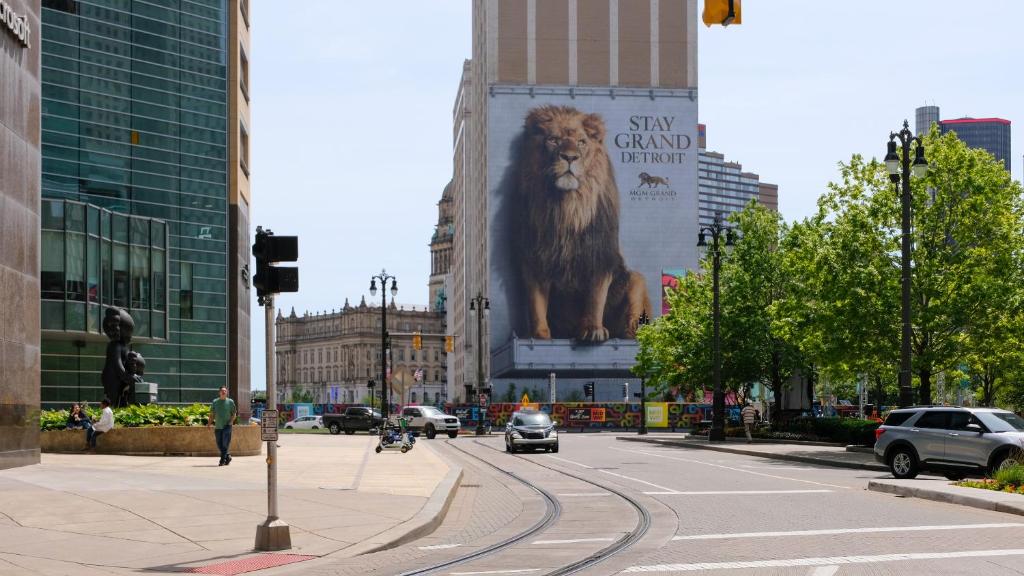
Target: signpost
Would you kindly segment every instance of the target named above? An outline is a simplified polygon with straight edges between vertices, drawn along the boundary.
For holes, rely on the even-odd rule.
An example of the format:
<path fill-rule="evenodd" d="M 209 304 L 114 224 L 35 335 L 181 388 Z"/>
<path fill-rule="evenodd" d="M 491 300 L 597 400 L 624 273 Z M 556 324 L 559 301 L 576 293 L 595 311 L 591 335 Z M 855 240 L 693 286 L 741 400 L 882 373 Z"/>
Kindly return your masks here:
<path fill-rule="evenodd" d="M 265 410 L 262 412 L 261 429 L 261 440 L 267 442 L 277 442 L 279 433 L 278 426 L 279 414 L 277 410 Z"/>

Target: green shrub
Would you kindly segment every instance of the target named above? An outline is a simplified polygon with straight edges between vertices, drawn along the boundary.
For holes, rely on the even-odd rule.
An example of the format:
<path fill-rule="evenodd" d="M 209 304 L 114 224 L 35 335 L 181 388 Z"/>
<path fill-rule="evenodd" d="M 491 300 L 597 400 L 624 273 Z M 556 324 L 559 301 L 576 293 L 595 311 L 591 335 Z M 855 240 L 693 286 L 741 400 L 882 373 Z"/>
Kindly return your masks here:
<path fill-rule="evenodd" d="M 210 409 L 208 405 L 194 404 L 190 406 L 135 405 L 114 409 L 115 425 L 121 427 L 182 426 L 196 426 L 207 425 Z M 42 430 L 57 430 L 65 428 L 70 410 L 45 410 L 40 412 L 40 424 Z M 100 416 L 100 408 L 91 406 L 85 410 L 94 423 Z"/>
<path fill-rule="evenodd" d="M 779 431 L 803 434 L 809 439 L 837 443 L 873 446 L 875 441 L 874 434 L 879 425 L 877 422 L 853 418 L 796 418 L 782 424 Z"/>
<path fill-rule="evenodd" d="M 1019 465 L 1008 466 L 996 471 L 993 477 L 996 482 L 1003 486 L 1024 486 L 1024 465 Z"/>

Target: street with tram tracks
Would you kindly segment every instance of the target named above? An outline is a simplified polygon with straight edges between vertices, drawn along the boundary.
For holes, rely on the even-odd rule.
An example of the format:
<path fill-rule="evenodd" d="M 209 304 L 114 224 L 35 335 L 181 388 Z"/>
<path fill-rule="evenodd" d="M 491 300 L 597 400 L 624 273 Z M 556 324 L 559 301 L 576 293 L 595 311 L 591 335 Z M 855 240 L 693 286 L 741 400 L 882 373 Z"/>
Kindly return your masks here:
<path fill-rule="evenodd" d="M 613 434 L 562 434 L 560 453 L 505 454 L 500 436 L 426 442 L 440 456 L 463 467 L 464 476 L 447 516 L 435 532 L 396 548 L 353 558 L 322 557 L 295 568 L 270 570 L 267 574 L 442 574 L 456 576 L 595 574 L 849 575 L 856 574 L 1024 574 L 1024 518 L 1001 513 L 866 491 L 868 480 L 889 476 L 883 472 L 825 467 L 769 460 L 743 455 L 681 449 L 624 441 Z"/>

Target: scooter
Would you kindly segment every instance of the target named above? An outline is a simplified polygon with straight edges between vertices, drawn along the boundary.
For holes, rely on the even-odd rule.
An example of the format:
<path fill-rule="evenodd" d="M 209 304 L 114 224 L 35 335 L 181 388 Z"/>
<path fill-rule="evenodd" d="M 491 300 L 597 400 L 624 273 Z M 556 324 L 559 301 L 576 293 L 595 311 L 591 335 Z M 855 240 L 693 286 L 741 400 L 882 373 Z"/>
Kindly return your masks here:
<path fill-rule="evenodd" d="M 382 428 L 378 444 L 375 449 L 375 453 L 380 453 L 385 449 L 399 449 L 403 454 L 412 449 L 415 442 L 415 438 L 412 432 L 408 430 L 408 420 L 404 417 L 399 417 L 397 426 L 389 422 Z"/>

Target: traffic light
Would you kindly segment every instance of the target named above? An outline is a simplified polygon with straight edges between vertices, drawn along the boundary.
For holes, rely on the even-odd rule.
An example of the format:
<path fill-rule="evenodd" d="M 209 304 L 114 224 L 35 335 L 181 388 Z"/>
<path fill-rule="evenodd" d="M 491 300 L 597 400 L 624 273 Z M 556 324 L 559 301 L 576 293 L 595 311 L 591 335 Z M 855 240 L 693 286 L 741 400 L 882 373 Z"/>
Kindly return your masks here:
<path fill-rule="evenodd" d="M 584 393 L 586 397 L 592 401 L 594 401 L 594 382 L 587 382 L 584 386 Z"/>
<path fill-rule="evenodd" d="M 280 262 L 293 262 L 298 259 L 297 236 L 275 236 L 272 231 L 257 227 L 256 238 L 252 248 L 252 253 L 256 260 L 256 272 L 252 283 L 256 287 L 260 305 L 264 305 L 267 296 L 283 292 L 298 292 L 298 267 L 279 267 L 271 265 Z"/>
<path fill-rule="evenodd" d="M 445 352 L 450 353 L 454 352 L 454 337 L 449 335 L 445 337 Z"/>
<path fill-rule="evenodd" d="M 622 387 L 623 394 L 624 400 L 625 398 L 627 402 L 628 401 L 629 393 L 629 387 L 628 383 L 624 383 Z"/>
<path fill-rule="evenodd" d="M 420 333 L 414 333 L 412 341 L 414 351 L 415 350 L 422 350 L 422 337 Z"/>
<path fill-rule="evenodd" d="M 731 24 L 741 24 L 741 0 L 705 0 L 704 9 L 702 14 L 703 22 L 708 26 L 717 25 L 728 26 Z"/>

